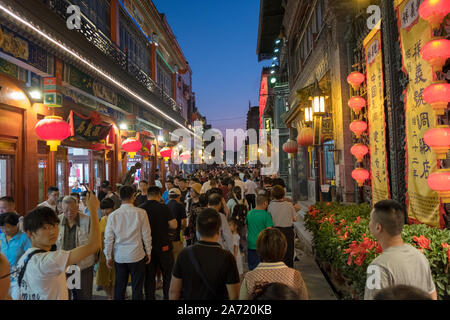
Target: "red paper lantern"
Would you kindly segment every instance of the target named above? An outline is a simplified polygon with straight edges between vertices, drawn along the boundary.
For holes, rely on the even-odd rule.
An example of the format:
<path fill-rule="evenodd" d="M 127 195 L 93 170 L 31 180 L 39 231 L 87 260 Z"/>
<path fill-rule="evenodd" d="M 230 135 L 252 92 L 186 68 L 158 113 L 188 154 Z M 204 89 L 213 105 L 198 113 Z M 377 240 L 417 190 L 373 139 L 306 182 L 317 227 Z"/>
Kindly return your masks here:
<path fill-rule="evenodd" d="M 364 157 L 369 151 L 368 147 L 366 145 L 360 144 L 355 144 L 351 149 L 350 151 L 353 156 L 357 159 L 357 162 L 362 162 L 362 161 Z"/>
<path fill-rule="evenodd" d="M 172 154 L 172 149 L 167 147 L 165 147 L 161 149 L 160 152 L 161 158 L 162 156 L 165 160 L 166 161 L 171 158 Z"/>
<path fill-rule="evenodd" d="M 142 146 L 141 142 L 138 139 L 134 138 L 127 138 L 122 144 L 122 149 L 128 153 L 131 159 L 133 159 L 137 152 L 141 150 Z"/>
<path fill-rule="evenodd" d="M 283 151 L 287 153 L 291 153 L 294 154 L 298 152 L 298 146 L 297 142 L 291 139 L 289 139 L 283 146 Z"/>
<path fill-rule="evenodd" d="M 427 20 L 433 29 L 439 28 L 440 25 L 445 16 L 450 13 L 450 0 L 426 0 L 422 2 L 419 8 L 419 14 L 422 19 Z"/>
<path fill-rule="evenodd" d="M 301 129 L 300 133 L 297 138 L 297 142 L 299 146 L 305 147 L 313 145 L 313 129 L 309 127 L 305 127 Z"/>
<path fill-rule="evenodd" d="M 369 179 L 369 173 L 366 169 L 362 168 L 357 168 L 352 171 L 352 178 L 357 182 L 359 187 L 362 187 L 365 181 L 365 180 Z"/>
<path fill-rule="evenodd" d="M 435 152 L 438 159 L 446 159 L 447 152 L 450 147 L 450 127 L 446 125 L 441 125 L 427 131 L 424 136 L 424 142 Z"/>
<path fill-rule="evenodd" d="M 71 130 L 70 125 L 66 122 L 59 116 L 47 116 L 36 124 L 35 129 L 36 133 L 40 139 L 45 140 L 50 147 L 50 151 L 57 151 L 57 146 L 60 145 L 61 141 L 71 136 Z"/>
<path fill-rule="evenodd" d="M 437 192 L 441 199 L 442 203 L 450 203 L 450 169 L 440 169 L 435 172 L 429 175 L 427 179 L 427 183 L 430 188 L 431 189 Z"/>
<path fill-rule="evenodd" d="M 423 94 L 423 98 L 425 102 L 431 105 L 437 115 L 443 115 L 450 101 L 450 84 L 445 81 L 435 81 L 431 85 L 424 89 Z"/>
<path fill-rule="evenodd" d="M 360 112 L 362 108 L 366 106 L 366 101 L 364 98 L 357 96 L 353 97 L 348 101 L 348 106 L 358 115 Z"/>
<path fill-rule="evenodd" d="M 444 66 L 447 59 L 450 58 L 450 40 L 442 38 L 435 38 L 430 41 L 423 46 L 421 50 L 421 54 L 422 58 L 428 62 L 432 66 L 433 72 L 442 71 L 443 66 Z"/>
<path fill-rule="evenodd" d="M 360 85 L 365 81 L 365 75 L 359 72 L 352 72 L 347 78 L 347 82 L 352 86 L 355 91 L 359 89 Z"/>
<path fill-rule="evenodd" d="M 367 130 L 367 123 L 361 120 L 354 120 L 350 125 L 350 130 L 355 134 L 358 139 L 360 138 L 362 133 Z"/>

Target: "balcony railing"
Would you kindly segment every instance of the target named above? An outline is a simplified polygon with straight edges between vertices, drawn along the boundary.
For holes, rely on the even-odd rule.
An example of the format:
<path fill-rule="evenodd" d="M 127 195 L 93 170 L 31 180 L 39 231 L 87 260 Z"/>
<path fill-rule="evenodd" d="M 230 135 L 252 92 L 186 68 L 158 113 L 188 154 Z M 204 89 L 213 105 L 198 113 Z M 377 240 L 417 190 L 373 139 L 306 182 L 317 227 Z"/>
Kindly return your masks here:
<path fill-rule="evenodd" d="M 151 92 L 157 95 L 169 106 L 177 113 L 181 113 L 181 109 L 174 99 L 167 94 L 150 76 L 129 58 L 128 54 L 124 52 L 104 34 L 85 16 L 81 13 L 81 29 L 75 29 L 85 37 L 85 38 L 124 70 L 134 77 L 135 79 Z M 70 15 L 67 12 L 67 7 L 71 5 L 70 1 L 64 0 L 40 0 L 45 4 L 53 11 L 59 15 L 66 22 Z"/>

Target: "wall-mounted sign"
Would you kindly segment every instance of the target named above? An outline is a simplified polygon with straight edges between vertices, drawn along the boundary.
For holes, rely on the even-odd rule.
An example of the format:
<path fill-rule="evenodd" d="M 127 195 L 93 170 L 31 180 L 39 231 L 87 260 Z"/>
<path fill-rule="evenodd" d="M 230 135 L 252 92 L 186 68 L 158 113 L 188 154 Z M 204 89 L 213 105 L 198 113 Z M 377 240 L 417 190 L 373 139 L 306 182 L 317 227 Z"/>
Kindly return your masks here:
<path fill-rule="evenodd" d="M 1 51 L 32 66 L 42 71 L 47 72 L 47 52 L 42 48 L 29 41 L 20 35 L 16 33 L 8 28 L 0 24 L 0 51 Z"/>
<path fill-rule="evenodd" d="M 106 139 L 106 138 L 111 131 L 112 125 L 107 124 L 103 123 L 101 118 L 99 114 L 95 112 L 92 112 L 89 117 L 84 116 L 74 111 L 70 111 L 70 126 L 71 124 L 72 135 L 87 141 L 98 141 Z"/>

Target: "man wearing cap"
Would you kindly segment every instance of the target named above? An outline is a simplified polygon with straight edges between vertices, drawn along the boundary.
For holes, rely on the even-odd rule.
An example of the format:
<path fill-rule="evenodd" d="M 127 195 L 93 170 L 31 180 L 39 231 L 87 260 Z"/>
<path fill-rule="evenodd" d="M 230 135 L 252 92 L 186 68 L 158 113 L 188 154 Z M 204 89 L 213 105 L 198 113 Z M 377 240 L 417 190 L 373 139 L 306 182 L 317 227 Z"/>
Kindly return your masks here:
<path fill-rule="evenodd" d="M 169 199 L 168 206 L 173 216 L 177 221 L 177 230 L 170 230 L 169 235 L 172 242 L 173 248 L 172 252 L 173 254 L 174 260 L 175 262 L 179 253 L 183 248 L 183 243 L 181 240 L 180 231 L 187 226 L 187 219 L 186 215 L 185 206 L 181 202 L 181 193 L 180 189 L 176 188 L 169 189 Z"/>

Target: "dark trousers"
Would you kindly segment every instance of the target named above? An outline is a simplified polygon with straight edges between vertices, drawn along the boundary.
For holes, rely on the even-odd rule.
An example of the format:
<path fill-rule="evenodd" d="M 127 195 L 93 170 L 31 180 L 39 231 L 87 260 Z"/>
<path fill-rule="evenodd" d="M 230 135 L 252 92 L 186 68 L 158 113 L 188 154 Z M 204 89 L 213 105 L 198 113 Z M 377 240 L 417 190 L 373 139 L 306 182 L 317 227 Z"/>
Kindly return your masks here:
<path fill-rule="evenodd" d="M 248 266 L 250 271 L 256 268 L 260 262 L 260 258 L 256 251 L 257 250 L 249 249 L 248 250 Z"/>
<path fill-rule="evenodd" d="M 145 258 L 140 261 L 133 263 L 115 263 L 115 277 L 114 300 L 124 300 L 129 277 L 131 273 L 132 293 L 132 300 L 143 300 L 143 289 L 145 274 Z"/>
<path fill-rule="evenodd" d="M 287 242 L 287 248 L 286 253 L 283 260 L 285 264 L 289 267 L 293 268 L 294 266 L 294 240 L 295 236 L 293 227 L 276 227 L 285 235 Z"/>
<path fill-rule="evenodd" d="M 94 268 L 94 266 L 92 266 L 80 271 L 80 289 L 69 289 L 69 296 L 70 300 L 92 300 L 93 290 Z M 66 278 L 71 276 L 71 274 L 66 274 Z"/>
<path fill-rule="evenodd" d="M 150 264 L 146 265 L 146 271 L 144 288 L 146 300 L 155 300 L 155 296 L 156 282 L 155 278 L 156 276 L 156 268 L 159 267 L 161 271 L 163 279 L 163 286 L 164 300 L 168 300 L 169 296 L 169 291 L 174 261 L 172 250 L 162 252 L 158 252 L 152 251 L 151 260 Z"/>
<path fill-rule="evenodd" d="M 249 194 L 245 196 L 246 199 L 248 203 L 250 208 L 249 208 L 250 210 L 255 208 L 256 206 L 256 195 L 254 194 Z"/>

